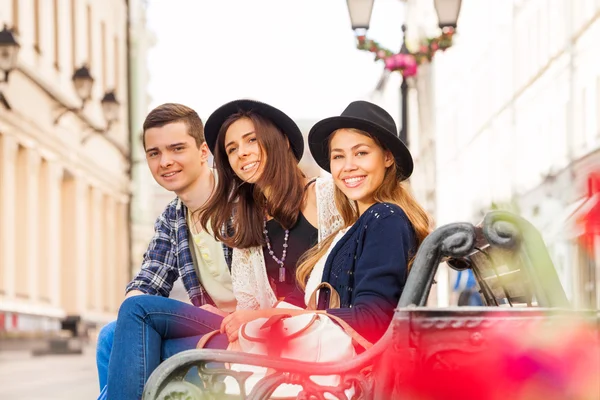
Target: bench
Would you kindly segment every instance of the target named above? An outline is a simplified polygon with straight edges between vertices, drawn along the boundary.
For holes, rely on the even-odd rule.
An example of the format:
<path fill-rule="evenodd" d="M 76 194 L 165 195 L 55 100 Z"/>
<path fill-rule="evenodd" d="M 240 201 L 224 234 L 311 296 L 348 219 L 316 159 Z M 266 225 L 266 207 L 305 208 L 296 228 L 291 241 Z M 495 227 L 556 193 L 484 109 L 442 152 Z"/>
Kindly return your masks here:
<path fill-rule="evenodd" d="M 593 332 L 588 338 L 593 350 L 599 350 L 598 311 L 575 311 L 571 309 L 540 234 L 530 223 L 516 215 L 501 210 L 487 213 L 481 224 L 455 223 L 438 228 L 425 239 L 416 256 L 404 290 L 390 326 L 382 338 L 370 349 L 343 363 L 307 363 L 286 359 L 254 356 L 222 350 L 189 350 L 166 360 L 152 374 L 145 387 L 143 400 L 174 399 L 229 399 L 224 393 L 223 375 L 234 376 L 240 385 L 242 399 L 268 399 L 278 385 L 286 383 L 303 385 L 303 391 L 298 398 L 325 398 L 326 393 L 338 398 L 345 398 L 344 389 L 354 385 L 360 399 L 398 398 L 418 389 L 419 377 L 439 376 L 438 382 L 446 382 L 443 377 L 472 365 L 473 360 L 488 361 L 477 357 L 493 354 L 495 343 L 508 335 L 552 331 L 562 327 L 580 325 Z M 472 269 L 486 307 L 453 307 L 441 309 L 425 307 L 437 269 L 443 261 L 456 270 Z M 277 371 L 266 377 L 248 393 L 243 391 L 246 375 L 213 365 L 216 363 L 237 363 L 267 367 Z M 306 378 L 310 375 L 335 375 L 342 376 L 339 387 L 321 387 Z M 192 367 L 197 367 L 202 382 L 201 388 L 183 380 Z"/>

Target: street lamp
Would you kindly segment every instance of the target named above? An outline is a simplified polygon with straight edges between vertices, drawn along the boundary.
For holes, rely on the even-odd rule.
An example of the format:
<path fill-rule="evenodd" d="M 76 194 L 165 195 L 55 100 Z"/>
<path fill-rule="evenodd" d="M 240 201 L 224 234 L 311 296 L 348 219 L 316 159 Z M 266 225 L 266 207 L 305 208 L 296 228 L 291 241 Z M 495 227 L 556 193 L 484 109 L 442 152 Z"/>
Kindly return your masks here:
<path fill-rule="evenodd" d="M 4 73 L 4 82 L 8 82 L 8 78 L 10 71 L 16 67 L 17 59 L 20 48 L 20 44 L 16 41 L 13 30 L 9 29 L 5 23 L 2 31 L 0 31 L 0 68 Z"/>
<path fill-rule="evenodd" d="M 110 91 L 105 93 L 105 94 L 101 101 L 101 104 L 105 120 L 107 121 L 107 126 L 110 127 L 110 125 L 118 120 L 119 116 L 119 107 L 120 105 L 116 98 L 115 91 Z"/>
<path fill-rule="evenodd" d="M 457 29 L 457 22 L 461 7 L 462 0 L 434 0 L 434 6 L 437 14 L 439 26 L 442 30 L 445 28 L 450 28 Z"/>
<path fill-rule="evenodd" d="M 54 125 L 58 124 L 61 118 L 66 114 L 70 112 L 75 114 L 83 119 L 82 112 L 87 101 L 91 99 L 94 80 L 88 67 L 84 64 L 79 68 L 74 71 L 72 79 L 74 90 L 81 101 L 80 107 L 64 107 L 63 111 L 55 118 Z M 106 124 L 106 128 L 100 128 L 92 126 L 93 133 L 104 134 L 109 130 L 112 124 L 118 120 L 119 116 L 119 108 L 120 104 L 117 99 L 114 91 L 107 91 L 100 102 L 103 114 Z M 83 137 L 82 143 L 88 140 L 90 135 Z"/>
<path fill-rule="evenodd" d="M 55 118 L 54 124 L 57 125 L 63 116 L 69 112 L 76 114 L 84 109 L 85 104 L 91 97 L 94 80 L 88 67 L 84 64 L 79 68 L 75 70 L 72 76 L 73 87 L 75 92 L 81 101 L 81 105 L 77 108 L 73 107 L 63 107 L 63 111 Z"/>
<path fill-rule="evenodd" d="M 83 109 L 85 102 L 91 98 L 93 84 L 94 80 L 87 66 L 84 65 L 75 71 L 72 77 L 73 85 L 76 93 L 82 102 L 81 108 Z"/>
<path fill-rule="evenodd" d="M 129 160 L 129 154 L 125 148 L 116 140 L 109 135 L 105 135 L 110 129 L 112 124 L 119 120 L 120 103 L 118 101 L 114 90 L 105 93 L 100 103 L 101 103 L 102 110 L 106 124 L 105 129 L 93 127 L 91 132 L 82 138 L 81 143 L 83 145 L 92 137 L 96 134 L 104 135 L 105 138 L 122 154 L 125 159 Z"/>
<path fill-rule="evenodd" d="M 4 72 L 4 76 L 0 83 L 4 82 L 8 82 L 9 74 L 16 66 L 18 54 L 20 49 L 20 46 L 15 37 L 13 30 L 9 29 L 5 23 L 3 29 L 0 33 L 0 71 Z M 6 109 L 10 110 L 11 108 L 3 93 L 0 91 L 0 102 Z"/>
<path fill-rule="evenodd" d="M 360 30 L 368 30 L 370 22 L 374 1 L 375 0 L 347 0 L 347 5 L 351 22 L 352 29 L 355 31 Z"/>

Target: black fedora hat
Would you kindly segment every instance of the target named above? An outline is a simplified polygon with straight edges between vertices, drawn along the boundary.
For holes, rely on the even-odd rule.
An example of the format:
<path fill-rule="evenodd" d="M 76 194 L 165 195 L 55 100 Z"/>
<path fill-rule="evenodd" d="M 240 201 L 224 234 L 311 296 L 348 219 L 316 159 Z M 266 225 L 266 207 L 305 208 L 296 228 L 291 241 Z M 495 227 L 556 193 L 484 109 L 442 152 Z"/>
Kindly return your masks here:
<path fill-rule="evenodd" d="M 409 178 L 413 171 L 413 159 L 408 149 L 398 136 L 395 123 L 390 114 L 380 107 L 367 101 L 354 101 L 348 105 L 341 115 L 324 119 L 316 123 L 312 128 L 308 137 L 310 151 L 318 165 L 323 169 L 330 172 L 330 160 L 328 144 L 330 135 L 336 130 L 344 128 L 352 128 L 367 132 L 377 138 L 385 148 L 392 153 L 396 161 L 398 178 L 403 180 Z"/>
<path fill-rule="evenodd" d="M 304 141 L 302 133 L 297 124 L 286 114 L 280 110 L 268 104 L 253 100 L 247 99 L 241 99 L 227 103 L 220 107 L 211 114 L 207 120 L 205 126 L 205 135 L 206 141 L 211 152 L 215 155 L 215 148 L 219 132 L 224 122 L 232 115 L 242 111 L 247 112 L 253 112 L 269 120 L 281 130 L 287 137 L 293 152 L 298 161 L 301 159 L 304 151 Z"/>

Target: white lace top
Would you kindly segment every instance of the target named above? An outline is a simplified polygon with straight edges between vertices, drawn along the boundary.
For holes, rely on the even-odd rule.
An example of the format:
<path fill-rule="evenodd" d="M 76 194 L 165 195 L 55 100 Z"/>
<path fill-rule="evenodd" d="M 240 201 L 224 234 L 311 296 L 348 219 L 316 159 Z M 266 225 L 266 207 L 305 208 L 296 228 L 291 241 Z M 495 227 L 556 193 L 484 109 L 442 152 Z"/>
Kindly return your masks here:
<path fill-rule="evenodd" d="M 237 300 L 237 309 L 262 309 L 271 308 L 277 300 L 268 280 L 262 247 L 258 246 L 246 249 L 233 249 L 231 273 L 232 277 L 233 292 Z M 318 225 L 318 241 L 320 242 L 341 227 L 343 222 L 335 205 L 334 194 L 334 184 L 331 177 L 317 179 L 315 184 L 316 194 Z"/>

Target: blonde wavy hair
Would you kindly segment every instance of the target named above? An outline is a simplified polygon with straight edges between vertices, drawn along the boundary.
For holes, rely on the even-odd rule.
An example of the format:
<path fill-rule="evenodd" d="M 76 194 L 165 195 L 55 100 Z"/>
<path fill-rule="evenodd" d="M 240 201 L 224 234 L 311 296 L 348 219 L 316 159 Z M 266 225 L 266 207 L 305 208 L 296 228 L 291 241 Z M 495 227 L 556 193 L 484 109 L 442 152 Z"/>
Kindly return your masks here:
<path fill-rule="evenodd" d="M 413 227 L 415 232 L 418 248 L 430 231 L 430 218 L 423 208 L 419 205 L 407 188 L 397 177 L 397 167 L 395 162 L 386 170 L 382 184 L 376 190 L 374 194 L 375 202 L 385 202 L 396 204 L 404 211 Z M 326 254 L 333 240 L 339 231 L 338 229 L 321 242 L 309 250 L 299 259 L 296 274 L 298 285 L 304 290 L 309 276 L 317 262 Z M 336 186 L 334 190 L 335 203 L 344 223 L 340 230 L 351 226 L 359 219 L 358 207 L 357 203 L 348 199 L 340 189 Z M 386 150 L 379 140 L 368 133 L 357 129 L 348 129 L 355 132 L 371 138 L 381 149 Z M 409 269 L 414 258 L 414 254 L 408 263 Z M 330 137 L 330 142 L 334 135 L 339 131 L 334 131 Z"/>

